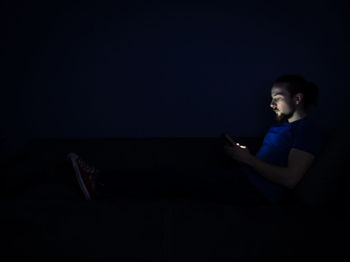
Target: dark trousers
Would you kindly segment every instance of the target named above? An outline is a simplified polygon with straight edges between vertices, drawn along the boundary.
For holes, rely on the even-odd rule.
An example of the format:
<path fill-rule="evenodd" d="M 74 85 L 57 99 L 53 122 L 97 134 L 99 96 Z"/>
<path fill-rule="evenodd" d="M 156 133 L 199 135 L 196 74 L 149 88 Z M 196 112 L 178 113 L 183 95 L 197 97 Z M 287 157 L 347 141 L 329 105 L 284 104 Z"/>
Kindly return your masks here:
<path fill-rule="evenodd" d="M 161 199 L 188 199 L 219 202 L 230 204 L 268 204 L 267 200 L 256 189 L 239 167 L 233 167 L 229 169 L 213 168 L 139 168 L 119 169 L 106 171 L 102 171 L 99 175 L 97 186 L 97 193 L 98 199 L 124 198 Z"/>

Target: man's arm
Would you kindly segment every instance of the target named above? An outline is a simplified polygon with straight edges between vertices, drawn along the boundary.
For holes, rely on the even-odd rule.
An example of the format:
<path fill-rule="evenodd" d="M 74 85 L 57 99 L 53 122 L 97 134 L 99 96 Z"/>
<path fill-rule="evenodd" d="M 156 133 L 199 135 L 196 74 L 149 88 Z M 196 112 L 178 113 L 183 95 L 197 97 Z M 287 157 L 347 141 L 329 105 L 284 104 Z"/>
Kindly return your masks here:
<path fill-rule="evenodd" d="M 254 156 L 251 156 L 250 160 L 247 164 L 264 177 L 274 183 L 279 184 L 288 188 L 292 190 L 301 179 L 311 165 L 315 157 L 311 154 L 307 152 L 294 148 L 292 148 L 289 154 L 288 159 L 288 166 L 285 168 L 269 164 L 262 160 Z"/>
<path fill-rule="evenodd" d="M 286 168 L 272 165 L 258 158 L 251 154 L 247 148 L 243 148 L 239 146 L 234 146 L 232 147 L 226 147 L 226 152 L 233 158 L 238 161 L 242 162 L 246 164 L 252 168 L 263 177 L 272 182 L 286 187 L 290 189 L 293 189 L 307 171 L 311 165 L 315 157 L 311 154 L 307 152 L 294 148 L 291 149 L 288 158 L 288 165 Z"/>

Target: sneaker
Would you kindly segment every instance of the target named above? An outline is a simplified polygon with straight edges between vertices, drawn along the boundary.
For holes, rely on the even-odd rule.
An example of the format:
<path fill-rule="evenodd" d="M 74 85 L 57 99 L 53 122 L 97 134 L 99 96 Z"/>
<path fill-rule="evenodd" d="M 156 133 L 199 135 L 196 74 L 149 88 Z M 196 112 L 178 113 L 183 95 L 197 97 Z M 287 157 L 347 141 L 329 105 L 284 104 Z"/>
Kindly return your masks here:
<path fill-rule="evenodd" d="M 87 200 L 92 200 L 96 195 L 95 186 L 96 188 L 95 178 L 97 171 L 97 169 L 93 166 L 87 163 L 80 157 L 77 154 L 73 153 L 69 153 L 67 156 L 68 160 L 71 160 L 77 179 L 81 189 L 84 195 Z"/>

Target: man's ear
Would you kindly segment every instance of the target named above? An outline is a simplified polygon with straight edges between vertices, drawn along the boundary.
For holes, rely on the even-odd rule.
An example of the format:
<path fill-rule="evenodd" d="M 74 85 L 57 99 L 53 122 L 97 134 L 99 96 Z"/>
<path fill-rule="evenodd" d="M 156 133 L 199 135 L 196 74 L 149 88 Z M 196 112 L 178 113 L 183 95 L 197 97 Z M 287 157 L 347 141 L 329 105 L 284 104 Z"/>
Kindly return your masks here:
<path fill-rule="evenodd" d="M 303 100 L 304 99 L 304 95 L 302 93 L 298 93 L 294 96 L 294 100 L 296 104 L 300 104 Z"/>

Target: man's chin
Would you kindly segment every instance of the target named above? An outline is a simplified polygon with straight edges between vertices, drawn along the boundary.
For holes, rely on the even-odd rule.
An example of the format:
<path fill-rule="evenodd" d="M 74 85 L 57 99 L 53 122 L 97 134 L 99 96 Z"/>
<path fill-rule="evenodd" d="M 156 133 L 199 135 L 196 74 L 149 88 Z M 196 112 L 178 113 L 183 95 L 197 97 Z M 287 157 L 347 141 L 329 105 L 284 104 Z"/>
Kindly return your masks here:
<path fill-rule="evenodd" d="M 281 113 L 282 114 L 277 115 L 279 114 L 276 115 L 276 120 L 280 122 L 287 121 L 288 121 L 288 119 L 292 116 L 288 114 L 289 115 L 285 114 Z"/>

